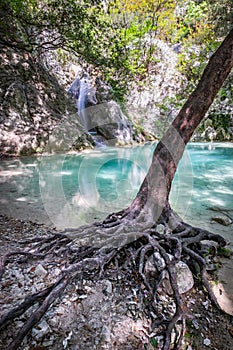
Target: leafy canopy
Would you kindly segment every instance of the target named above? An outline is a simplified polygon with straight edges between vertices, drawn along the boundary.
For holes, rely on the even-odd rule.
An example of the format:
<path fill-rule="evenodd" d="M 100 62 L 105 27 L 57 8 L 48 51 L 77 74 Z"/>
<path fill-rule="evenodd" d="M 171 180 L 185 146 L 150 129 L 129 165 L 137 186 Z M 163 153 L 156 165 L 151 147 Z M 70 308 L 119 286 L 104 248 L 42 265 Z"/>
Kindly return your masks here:
<path fill-rule="evenodd" d="M 193 0 L 189 1 L 181 0 L 174 1 L 170 0 L 116 0 L 112 1 L 74 0 L 1 0 L 0 7 L 0 44 L 9 46 L 32 53 L 36 57 L 41 55 L 44 51 L 60 49 L 67 50 L 80 57 L 97 67 L 104 75 L 105 80 L 111 83 L 122 99 L 127 87 L 127 83 L 133 79 L 141 80 L 155 70 L 157 60 L 155 39 L 163 40 L 172 45 L 178 43 L 182 45 L 183 51 L 180 57 L 180 69 L 195 81 L 199 75 L 206 60 L 216 44 L 216 30 L 221 33 L 224 27 L 229 27 L 230 19 L 233 12 L 231 0 L 223 0 L 224 7 L 212 0 Z M 200 62 L 198 70 L 191 64 L 198 58 Z M 223 14 L 227 17 L 226 24 L 220 19 Z M 192 49 L 197 45 L 200 51 Z M 217 24 L 215 17 L 219 19 Z"/>

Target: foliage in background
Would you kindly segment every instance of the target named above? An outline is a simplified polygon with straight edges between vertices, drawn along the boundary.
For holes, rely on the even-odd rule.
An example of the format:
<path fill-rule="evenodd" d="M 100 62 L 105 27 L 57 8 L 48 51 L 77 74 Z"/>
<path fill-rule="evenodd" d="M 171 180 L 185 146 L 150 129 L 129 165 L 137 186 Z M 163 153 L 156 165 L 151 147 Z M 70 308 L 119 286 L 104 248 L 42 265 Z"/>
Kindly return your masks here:
<path fill-rule="evenodd" d="M 69 0 L 3 0 L 0 5 L 0 44 L 12 47 L 18 50 L 31 53 L 37 60 L 46 51 L 62 49 L 72 53 L 106 73 L 117 81 L 121 80 L 122 71 L 126 76 L 128 72 L 126 60 L 121 49 L 121 39 L 118 28 L 113 25 L 111 16 L 108 15 L 101 1 L 97 1 L 87 0 L 83 1 Z"/>
<path fill-rule="evenodd" d="M 217 37 L 221 37 L 223 38 L 231 29 L 233 25 L 233 4 L 232 0 L 221 0 L 221 2 L 219 2 L 215 0 L 208 0 L 207 2 L 208 8 L 208 12 L 209 20 L 212 24 L 214 28 L 215 36 Z"/>
<path fill-rule="evenodd" d="M 144 81 L 145 77 L 151 74 L 156 74 L 157 58 L 157 48 L 155 39 L 162 40 L 171 45 L 175 45 L 179 52 L 179 70 L 187 77 L 189 84 L 187 91 L 193 88 L 198 80 L 209 57 L 218 44 L 221 37 L 216 36 L 216 30 L 219 36 L 232 25 L 232 0 L 223 0 L 224 5 L 212 0 L 179 0 L 175 1 L 169 0 L 117 0 L 113 1 L 91 0 L 2 0 L 0 6 L 0 44 L 9 46 L 32 53 L 35 57 L 39 57 L 44 51 L 55 50 L 66 50 L 90 64 L 99 69 L 100 74 L 104 80 L 112 85 L 117 98 L 122 101 L 130 81 Z"/>

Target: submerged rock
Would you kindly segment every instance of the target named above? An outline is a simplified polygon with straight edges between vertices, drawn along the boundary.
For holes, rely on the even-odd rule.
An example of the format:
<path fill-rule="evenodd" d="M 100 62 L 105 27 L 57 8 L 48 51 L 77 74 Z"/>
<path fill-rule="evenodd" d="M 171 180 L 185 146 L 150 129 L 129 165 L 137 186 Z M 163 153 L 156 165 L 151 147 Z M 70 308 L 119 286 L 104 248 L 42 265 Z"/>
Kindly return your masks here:
<path fill-rule="evenodd" d="M 222 225 L 227 226 L 228 226 L 232 224 L 232 220 L 228 217 L 223 215 L 219 215 L 214 217 L 213 216 L 212 221 L 214 221 Z"/>

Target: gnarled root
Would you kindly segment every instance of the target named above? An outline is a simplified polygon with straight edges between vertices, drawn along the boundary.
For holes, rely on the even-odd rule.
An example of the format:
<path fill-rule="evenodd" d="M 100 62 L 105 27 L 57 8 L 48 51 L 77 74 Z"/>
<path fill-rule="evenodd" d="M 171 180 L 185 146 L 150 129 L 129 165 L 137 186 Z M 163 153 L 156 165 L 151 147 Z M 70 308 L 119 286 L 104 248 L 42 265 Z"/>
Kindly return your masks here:
<path fill-rule="evenodd" d="M 123 265 L 131 266 L 136 275 L 140 275 L 142 288 L 147 291 L 150 302 L 145 308 L 150 308 L 152 330 L 164 333 L 163 350 L 169 350 L 171 346 L 171 338 L 178 324 L 182 324 L 180 330 L 176 335 L 173 345 L 173 349 L 180 349 L 185 331 L 185 320 L 189 316 L 180 293 L 177 281 L 176 264 L 182 260 L 192 265 L 193 261 L 198 266 L 203 287 L 207 291 L 212 302 L 218 307 L 217 301 L 208 282 L 206 270 L 206 260 L 199 248 L 203 240 L 212 241 L 221 246 L 226 244 L 225 240 L 220 236 L 199 228 L 193 227 L 183 222 L 177 222 L 173 227 L 164 221 L 158 227 L 153 223 L 144 223 L 132 222 L 126 226 L 124 220 L 128 220 L 123 212 L 110 217 L 102 223 L 96 224 L 46 237 L 26 241 L 27 246 L 26 250 L 10 252 L 4 255 L 0 262 L 0 274 L 3 275 L 8 263 L 25 263 L 30 264 L 31 259 L 45 260 L 62 265 L 61 273 L 49 287 L 27 296 L 22 302 L 0 318 L 0 329 L 3 329 L 17 317 L 21 316 L 31 309 L 31 313 L 11 344 L 6 346 L 6 350 L 16 350 L 24 338 L 46 313 L 48 309 L 61 295 L 69 284 L 75 280 L 81 279 L 84 274 L 90 278 L 103 275 L 113 261 L 117 261 L 119 271 Z M 165 274 L 169 278 L 175 310 L 169 317 L 162 317 L 158 312 L 158 303 L 161 293 L 166 293 L 161 287 Z M 147 260 L 152 257 L 156 275 L 152 278 L 146 271 Z"/>

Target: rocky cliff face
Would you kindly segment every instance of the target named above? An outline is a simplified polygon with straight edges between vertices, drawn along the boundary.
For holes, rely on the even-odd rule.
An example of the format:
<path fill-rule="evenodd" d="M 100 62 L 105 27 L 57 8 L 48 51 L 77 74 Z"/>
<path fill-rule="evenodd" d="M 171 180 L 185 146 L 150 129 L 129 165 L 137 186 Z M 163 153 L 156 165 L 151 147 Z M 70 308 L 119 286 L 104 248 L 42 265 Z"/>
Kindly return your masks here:
<path fill-rule="evenodd" d="M 59 83 L 54 72 L 55 65 L 52 70 L 44 60 L 40 62 L 30 54 L 19 52 L 2 46 L 0 57 L 0 79 L 1 83 L 0 92 L 0 155 L 27 155 L 46 152 L 66 152 L 72 150 L 80 150 L 90 147 L 94 147 L 99 141 L 109 145 L 128 144 L 134 141 L 142 141 L 146 138 L 140 133 L 135 134 L 129 121 L 122 111 L 119 105 L 113 100 L 108 91 L 108 86 L 98 80 L 94 87 L 91 81 L 84 97 L 83 111 L 76 109 L 80 99 L 80 91 L 69 94 L 67 90 L 67 72 L 64 68 L 63 79 L 63 84 Z M 85 126 L 84 117 L 88 122 Z M 61 70 L 58 78 L 62 76 Z M 92 133 L 88 133 L 91 129 Z"/>
<path fill-rule="evenodd" d="M 170 102 L 175 99 L 176 95 L 183 91 L 186 84 L 185 78 L 177 71 L 178 56 L 174 49 L 160 40 L 155 40 L 154 43 L 157 46 L 156 55 L 157 62 L 155 66 L 154 71 L 149 74 L 144 81 L 132 84 L 127 101 L 127 108 L 132 119 L 157 137 L 160 138 L 170 123 L 174 118 L 179 110 L 179 105 L 178 107 Z"/>
<path fill-rule="evenodd" d="M 233 71 L 224 84 L 223 88 L 219 92 L 205 119 L 198 128 L 195 133 L 193 139 L 196 141 L 233 141 L 233 83 Z"/>
<path fill-rule="evenodd" d="M 97 78 L 96 72 L 91 78 L 85 105 L 85 117 L 89 123 L 87 129 L 77 111 L 78 95 L 72 99 L 66 91 L 73 78 L 69 74 L 69 68 L 57 64 L 55 56 L 48 56 L 47 60 L 40 61 L 28 53 L 18 52 L 10 48 L 1 47 L 0 64 L 0 155 L 26 155 L 47 152 L 66 152 L 74 149 L 79 150 L 93 146 L 100 141 L 110 145 L 125 144 L 153 139 L 150 133 L 160 138 L 166 128 L 176 115 L 180 107 L 176 97 L 184 90 L 186 81 L 176 69 L 177 59 L 177 54 L 174 49 L 157 40 L 158 50 L 157 54 L 159 61 L 156 66 L 156 71 L 151 73 L 143 83 L 134 83 L 129 94 L 126 109 L 131 119 L 135 124 L 131 123 L 116 102 L 112 100 L 111 88 Z M 233 94 L 231 82 L 233 78 L 231 77 L 226 83 L 225 89 L 220 93 L 206 119 L 196 132 L 193 140 L 202 141 L 233 141 Z M 83 72 L 83 68 L 80 64 L 78 74 L 81 78 Z M 91 135 L 86 132 L 90 129 L 92 130 Z"/>
<path fill-rule="evenodd" d="M 26 53 L 17 52 L 11 49 L 2 47 L 0 58 L 0 79 L 1 83 L 0 90 L 0 154 L 26 155 L 46 150 L 50 136 L 59 125 L 63 125 L 65 121 L 69 124 L 71 116 L 77 114 L 75 109 L 55 78 L 46 70 L 42 63 L 34 60 L 32 56 Z M 83 131 L 78 124 L 72 123 L 72 129 L 76 139 Z M 73 139 L 70 139 L 68 148 L 72 145 Z"/>
<path fill-rule="evenodd" d="M 155 135 L 158 139 L 162 136 L 168 126 L 175 117 L 188 96 L 188 92 L 185 91 L 188 85 L 188 80 L 177 70 L 178 56 L 180 48 L 176 46 L 171 47 L 167 44 L 159 40 L 155 40 L 155 44 L 157 48 L 156 57 L 158 61 L 155 67 L 155 71 L 150 74 L 143 82 L 132 84 L 127 103 L 127 107 L 129 114 L 135 122 L 140 124 L 144 128 Z M 233 141 L 233 74 L 231 74 L 220 91 L 209 111 L 204 121 L 196 131 L 193 140 L 196 141 Z"/>

